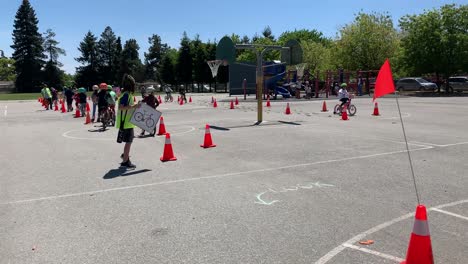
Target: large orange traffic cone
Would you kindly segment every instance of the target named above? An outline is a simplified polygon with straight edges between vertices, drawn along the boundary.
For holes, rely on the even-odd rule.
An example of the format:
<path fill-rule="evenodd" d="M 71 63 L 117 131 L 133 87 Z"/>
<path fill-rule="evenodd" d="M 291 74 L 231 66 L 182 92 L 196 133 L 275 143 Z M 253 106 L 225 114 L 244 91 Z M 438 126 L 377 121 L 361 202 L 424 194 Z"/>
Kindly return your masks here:
<path fill-rule="evenodd" d="M 269 98 L 267 98 L 266 107 L 271 107 L 270 101 Z"/>
<path fill-rule="evenodd" d="M 89 112 L 90 111 L 90 107 L 88 101 L 86 104 L 86 111 Z"/>
<path fill-rule="evenodd" d="M 217 102 L 218 101 L 214 100 L 213 107 L 216 108 L 217 106 Z"/>
<path fill-rule="evenodd" d="M 401 264 L 434 264 L 431 242 L 427 217 L 426 207 L 421 204 L 417 206 L 416 211 L 415 220 L 409 243 L 406 259 L 405 261 L 401 262 Z"/>
<path fill-rule="evenodd" d="M 345 107 L 342 108 L 342 113 L 341 120 L 342 120 L 346 121 L 350 119 L 348 119 L 347 108 Z"/>
<path fill-rule="evenodd" d="M 88 124 L 92 123 L 91 122 L 91 120 L 89 110 L 86 112 L 86 118 L 85 125 Z"/>
<path fill-rule="evenodd" d="M 213 144 L 211 135 L 210 130 L 210 128 L 208 124 L 206 124 L 204 140 L 204 144 L 199 146 L 206 148 L 217 147 L 215 146 L 217 145 Z"/>
<path fill-rule="evenodd" d="M 79 109 L 77 107 L 75 114 L 75 118 L 77 118 L 81 117 Z"/>
<path fill-rule="evenodd" d="M 192 99 L 190 95 L 189 99 L 189 103 L 192 103 Z"/>
<path fill-rule="evenodd" d="M 322 110 L 322 112 L 328 112 L 326 102 L 327 101 L 323 101 Z"/>
<path fill-rule="evenodd" d="M 235 100 L 235 105 L 238 105 L 239 104 L 238 97 L 236 97 Z"/>
<path fill-rule="evenodd" d="M 230 109 L 235 109 L 234 106 L 234 102 L 235 101 L 231 100 L 230 105 Z"/>
<path fill-rule="evenodd" d="M 158 133 L 157 135 L 159 136 L 160 135 L 165 135 L 166 133 L 166 131 L 163 117 L 161 115 L 160 119 L 160 123 Z"/>
<path fill-rule="evenodd" d="M 61 113 L 65 113 L 66 111 L 64 101 L 62 101 L 61 104 Z"/>
<path fill-rule="evenodd" d="M 375 116 L 379 116 L 379 113 L 378 104 L 376 101 L 373 114 Z"/>
<path fill-rule="evenodd" d="M 287 105 L 285 112 L 286 115 L 290 115 L 291 113 L 290 107 L 288 102 Z"/>
<path fill-rule="evenodd" d="M 170 138 L 170 134 L 168 132 L 166 135 L 164 150 L 163 155 L 160 159 L 162 162 L 169 161 L 174 161 L 178 159 L 174 156 L 174 155 Z"/>
<path fill-rule="evenodd" d="M 59 109 L 58 108 L 58 104 L 56 103 L 55 102 L 54 111 L 58 111 Z"/>

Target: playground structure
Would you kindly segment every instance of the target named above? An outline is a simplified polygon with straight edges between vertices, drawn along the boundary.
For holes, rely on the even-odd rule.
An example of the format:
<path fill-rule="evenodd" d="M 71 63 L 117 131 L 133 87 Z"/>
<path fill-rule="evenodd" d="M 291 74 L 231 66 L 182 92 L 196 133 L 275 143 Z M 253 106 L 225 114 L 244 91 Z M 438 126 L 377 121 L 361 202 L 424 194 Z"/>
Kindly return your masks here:
<path fill-rule="evenodd" d="M 208 62 L 209 66 L 212 71 L 213 77 L 216 76 L 218 68 L 221 64 L 225 65 L 229 65 L 229 87 L 230 95 L 240 92 L 246 93 L 248 83 L 255 83 L 255 90 L 257 97 L 257 125 L 263 121 L 263 110 L 262 99 L 266 97 L 270 87 L 274 86 L 279 80 L 283 78 L 286 72 L 286 65 L 297 65 L 302 63 L 302 49 L 298 41 L 294 40 L 290 40 L 283 46 L 268 45 L 246 44 L 234 44 L 232 40 L 228 37 L 223 37 L 218 43 L 216 51 L 216 61 L 212 61 Z M 256 65 L 236 62 L 236 49 L 246 49 L 253 50 L 256 54 Z M 272 50 L 281 50 L 281 63 L 264 63 L 263 57 L 266 52 Z M 252 70 L 255 66 L 255 79 L 253 81 Z M 238 73 L 244 71 L 244 77 L 239 77 Z M 265 77 L 265 69 L 267 74 Z"/>

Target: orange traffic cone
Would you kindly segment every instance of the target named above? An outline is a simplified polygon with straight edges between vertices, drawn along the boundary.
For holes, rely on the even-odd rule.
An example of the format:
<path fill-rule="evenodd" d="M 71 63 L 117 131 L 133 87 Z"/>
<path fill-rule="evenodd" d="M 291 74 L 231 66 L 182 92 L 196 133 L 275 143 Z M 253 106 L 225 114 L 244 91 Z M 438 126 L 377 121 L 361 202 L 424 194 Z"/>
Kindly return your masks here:
<path fill-rule="evenodd" d="M 211 135 L 210 130 L 210 128 L 208 124 L 206 124 L 205 132 L 204 141 L 203 145 L 200 145 L 201 147 L 206 148 L 217 147 L 215 146 L 217 145 L 213 144 Z"/>
<path fill-rule="evenodd" d="M 269 98 L 267 98 L 266 107 L 271 107 L 270 101 Z"/>
<path fill-rule="evenodd" d="M 174 161 L 178 159 L 174 156 L 174 155 L 170 138 L 170 134 L 168 132 L 166 135 L 164 150 L 163 155 L 160 159 L 162 162 L 169 161 Z"/>
<path fill-rule="evenodd" d="M 61 104 L 61 113 L 65 113 L 66 111 L 64 101 L 62 101 Z"/>
<path fill-rule="evenodd" d="M 162 104 L 162 100 L 160 95 L 158 95 L 158 100 L 159 104 Z"/>
<path fill-rule="evenodd" d="M 85 125 L 88 124 L 92 123 L 91 122 L 91 120 L 89 110 L 86 112 L 86 118 Z"/>
<path fill-rule="evenodd" d="M 160 119 L 160 123 L 158 133 L 157 135 L 159 136 L 160 135 L 165 135 L 166 133 L 166 131 L 163 117 L 161 115 Z"/>
<path fill-rule="evenodd" d="M 58 105 L 59 104 L 55 103 L 54 111 L 58 111 L 59 109 L 58 110 Z"/>
<path fill-rule="evenodd" d="M 238 105 L 239 104 L 238 97 L 236 97 L 235 100 L 235 105 Z"/>
<path fill-rule="evenodd" d="M 79 109 L 77 107 L 75 114 L 75 118 L 77 118 L 81 117 Z"/>
<path fill-rule="evenodd" d="M 406 259 L 405 261 L 401 262 L 401 264 L 434 264 L 431 242 L 427 217 L 426 207 L 421 204 L 417 206 L 416 211 L 415 220 L 409 243 Z"/>
<path fill-rule="evenodd" d="M 346 107 L 343 107 L 342 112 L 341 120 L 345 120 L 343 121 L 349 120 L 348 117 L 347 111 Z"/>
<path fill-rule="evenodd" d="M 291 113 L 290 107 L 288 102 L 287 105 L 285 113 L 286 115 L 290 115 Z"/>
<path fill-rule="evenodd" d="M 212 98 L 211 103 L 215 103 L 213 102 L 215 101 L 213 95 Z"/>
<path fill-rule="evenodd" d="M 217 102 L 218 101 L 214 100 L 213 107 L 216 108 L 217 106 Z"/>
<path fill-rule="evenodd" d="M 373 114 L 375 116 L 379 116 L 379 113 L 378 104 L 376 101 Z"/>
<path fill-rule="evenodd" d="M 231 100 L 230 107 L 230 109 L 234 109 L 234 104 L 233 100 Z"/>
<path fill-rule="evenodd" d="M 38 102 L 41 102 L 41 97 L 38 97 Z"/>
<path fill-rule="evenodd" d="M 322 112 L 328 112 L 326 102 L 327 101 L 323 101 L 322 110 Z"/>
<path fill-rule="evenodd" d="M 88 101 L 86 104 L 86 111 L 89 112 L 90 111 L 90 107 Z"/>
<path fill-rule="evenodd" d="M 192 103 L 192 99 L 190 95 L 189 99 L 189 103 Z"/>
<path fill-rule="evenodd" d="M 178 99 L 177 99 L 180 104 L 180 96 L 178 96 Z"/>
<path fill-rule="evenodd" d="M 184 105 L 184 99 L 181 97 L 179 104 L 182 105 Z"/>

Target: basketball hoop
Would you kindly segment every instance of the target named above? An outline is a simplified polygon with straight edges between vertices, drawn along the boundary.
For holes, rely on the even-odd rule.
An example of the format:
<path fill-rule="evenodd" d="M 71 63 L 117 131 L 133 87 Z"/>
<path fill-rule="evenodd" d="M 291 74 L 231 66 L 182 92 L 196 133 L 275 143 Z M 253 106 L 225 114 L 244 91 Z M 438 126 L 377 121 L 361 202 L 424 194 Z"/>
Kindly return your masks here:
<path fill-rule="evenodd" d="M 219 67 L 221 64 L 226 65 L 226 62 L 222 60 L 213 60 L 211 61 L 207 61 L 207 63 L 209 66 L 211 70 L 213 78 L 217 76 L 218 71 Z"/>
<path fill-rule="evenodd" d="M 299 64 L 295 66 L 297 71 L 297 75 L 300 80 L 302 78 L 304 74 L 304 70 L 307 64 L 308 63 L 301 63 L 303 64 Z"/>

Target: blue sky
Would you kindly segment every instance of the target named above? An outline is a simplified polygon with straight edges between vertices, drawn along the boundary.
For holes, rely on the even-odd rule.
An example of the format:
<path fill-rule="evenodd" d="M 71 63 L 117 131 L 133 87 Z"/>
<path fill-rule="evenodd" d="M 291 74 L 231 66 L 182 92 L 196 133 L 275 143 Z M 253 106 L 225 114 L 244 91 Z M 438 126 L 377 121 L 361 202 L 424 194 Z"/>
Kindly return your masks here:
<path fill-rule="evenodd" d="M 198 33 L 203 41 L 218 39 L 227 34 L 235 33 L 251 37 L 256 33 L 260 33 L 266 26 L 270 26 L 274 35 L 277 36 L 286 30 L 303 29 L 316 29 L 329 37 L 334 37 L 341 26 L 352 22 L 354 15 L 360 11 L 367 12 L 388 12 L 393 18 L 396 27 L 400 17 L 407 14 L 418 14 L 427 9 L 436 8 L 448 3 L 467 4 L 468 0 L 449 1 L 443 0 L 390 0 L 386 1 L 370 0 L 356 0 L 352 1 L 338 0 L 319 1 L 307 0 L 280 1 L 250 0 L 223 1 L 208 0 L 132 0 L 30 0 L 37 14 L 40 32 L 45 32 L 48 27 L 56 32 L 60 46 L 66 50 L 67 56 L 59 58 L 64 65 L 63 69 L 72 74 L 79 64 L 73 59 L 79 56 L 77 47 L 89 29 L 98 37 L 107 25 L 111 26 L 116 34 L 122 37 L 123 41 L 134 37 L 140 45 L 140 56 L 148 47 L 147 38 L 155 33 L 161 36 L 163 42 L 167 43 L 172 47 L 178 47 L 182 33 L 186 31 L 191 38 Z M 12 34 L 14 17 L 22 0 L 0 0 L 0 49 L 4 50 L 7 56 L 11 55 Z"/>

